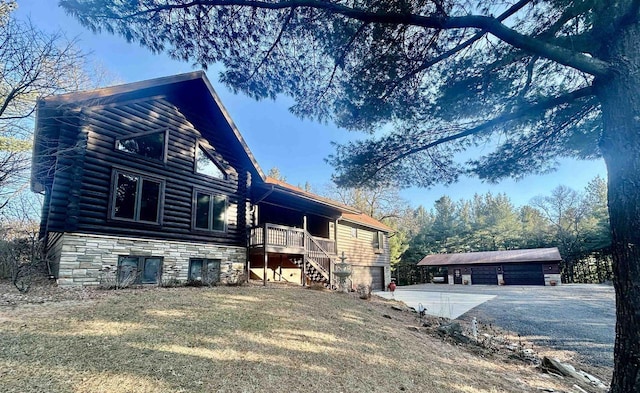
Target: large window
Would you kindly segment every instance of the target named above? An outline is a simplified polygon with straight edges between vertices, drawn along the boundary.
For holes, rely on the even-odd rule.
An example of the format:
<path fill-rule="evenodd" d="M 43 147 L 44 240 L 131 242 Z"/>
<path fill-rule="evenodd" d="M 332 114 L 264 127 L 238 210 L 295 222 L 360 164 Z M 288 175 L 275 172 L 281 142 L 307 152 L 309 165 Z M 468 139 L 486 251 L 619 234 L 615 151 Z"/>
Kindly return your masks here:
<path fill-rule="evenodd" d="M 220 281 L 220 268 L 221 260 L 217 259 L 205 259 L 195 258 L 189 260 L 189 270 L 188 279 L 192 282 L 200 282 L 208 285 L 212 285 Z"/>
<path fill-rule="evenodd" d="M 117 219 L 154 223 L 159 223 L 160 219 L 161 204 L 164 186 L 164 181 L 137 174 L 129 173 L 115 169 L 113 177 L 112 206 L 111 217 Z"/>
<path fill-rule="evenodd" d="M 162 130 L 158 131 L 153 131 L 138 133 L 125 137 L 116 139 L 116 149 L 122 151 L 143 157 L 163 161 L 165 160 L 168 136 L 168 130 Z"/>
<path fill-rule="evenodd" d="M 125 256 L 120 256 L 118 262 L 118 277 L 119 285 L 127 286 L 134 283 L 151 284 L 157 284 L 160 279 L 162 271 L 162 257 Z"/>
<path fill-rule="evenodd" d="M 196 150 L 195 165 L 195 169 L 196 173 L 202 174 L 218 179 L 225 179 L 225 175 L 223 171 L 210 156 L 202 146 L 199 143 Z"/>
<path fill-rule="evenodd" d="M 194 194 L 194 228 L 201 230 L 216 231 L 226 231 L 226 221 L 227 199 L 225 196 L 217 195 L 207 192 L 198 190 L 195 190 Z"/>

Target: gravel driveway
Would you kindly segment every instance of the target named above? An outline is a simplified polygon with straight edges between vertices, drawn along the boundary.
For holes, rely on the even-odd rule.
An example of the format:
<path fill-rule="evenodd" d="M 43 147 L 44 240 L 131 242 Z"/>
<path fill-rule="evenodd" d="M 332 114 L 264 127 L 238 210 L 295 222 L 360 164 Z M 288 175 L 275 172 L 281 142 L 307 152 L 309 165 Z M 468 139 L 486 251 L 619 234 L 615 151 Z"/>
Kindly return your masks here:
<path fill-rule="evenodd" d="M 473 316 L 483 323 L 492 323 L 502 328 L 518 333 L 526 340 L 536 344 L 561 350 L 573 351 L 579 354 L 585 362 L 600 366 L 612 367 L 615 332 L 615 294 L 612 286 L 589 284 L 573 284 L 554 287 L 532 286 L 470 286 L 435 284 L 424 284 L 401 288 L 429 292 L 446 292 L 485 295 L 495 295 L 495 297 L 481 304 L 462 315 L 457 319 L 470 320 Z"/>

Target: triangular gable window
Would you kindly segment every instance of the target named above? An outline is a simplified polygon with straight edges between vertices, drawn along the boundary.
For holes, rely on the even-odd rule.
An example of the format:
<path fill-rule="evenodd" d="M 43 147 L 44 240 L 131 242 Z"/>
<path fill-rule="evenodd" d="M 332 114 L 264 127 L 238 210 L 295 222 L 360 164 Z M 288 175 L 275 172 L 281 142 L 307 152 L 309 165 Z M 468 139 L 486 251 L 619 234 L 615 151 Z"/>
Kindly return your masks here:
<path fill-rule="evenodd" d="M 196 152 L 196 159 L 195 168 L 197 173 L 202 174 L 218 179 L 225 179 L 225 175 L 222 170 L 202 147 L 203 146 L 198 145 Z"/>
<path fill-rule="evenodd" d="M 163 130 L 161 131 L 154 131 L 135 134 L 125 138 L 120 138 L 116 140 L 116 149 L 122 151 L 144 157 L 164 161 L 165 157 L 167 137 L 167 130 Z"/>

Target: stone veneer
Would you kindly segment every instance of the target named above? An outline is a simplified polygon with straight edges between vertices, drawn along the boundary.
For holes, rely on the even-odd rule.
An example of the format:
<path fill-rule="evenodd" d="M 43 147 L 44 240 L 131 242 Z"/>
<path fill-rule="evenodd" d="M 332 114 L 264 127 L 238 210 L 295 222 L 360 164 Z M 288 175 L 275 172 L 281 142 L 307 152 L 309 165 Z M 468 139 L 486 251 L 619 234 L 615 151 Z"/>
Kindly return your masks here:
<path fill-rule="evenodd" d="M 245 270 L 246 248 L 229 246 L 171 241 L 84 234 L 65 233 L 57 245 L 54 258 L 58 261 L 57 283 L 61 286 L 93 286 L 99 284 L 100 270 L 106 266 L 117 267 L 119 256 L 146 256 L 163 257 L 163 275 L 168 276 L 178 269 L 177 279 L 183 281 L 187 279 L 190 258 L 221 259 L 221 272 L 220 283 L 226 283 L 229 277 Z"/>

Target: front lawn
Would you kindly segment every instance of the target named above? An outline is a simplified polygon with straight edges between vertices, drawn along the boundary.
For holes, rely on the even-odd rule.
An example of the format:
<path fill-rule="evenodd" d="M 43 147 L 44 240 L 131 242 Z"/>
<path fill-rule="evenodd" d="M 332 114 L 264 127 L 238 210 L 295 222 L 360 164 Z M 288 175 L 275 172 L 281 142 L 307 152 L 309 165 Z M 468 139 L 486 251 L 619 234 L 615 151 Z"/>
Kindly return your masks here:
<path fill-rule="evenodd" d="M 537 392 L 539 387 L 572 391 L 561 385 L 562 381 L 537 372 L 532 366 L 481 357 L 458 347 L 409 328 L 419 326 L 415 314 L 392 310 L 387 302 L 380 300 L 365 301 L 351 295 L 283 286 L 244 286 L 238 287 L 147 289 L 110 292 L 84 300 L 46 301 L 40 304 L 3 305 L 0 309 L 0 391 L 5 392 L 383 392 Z"/>

